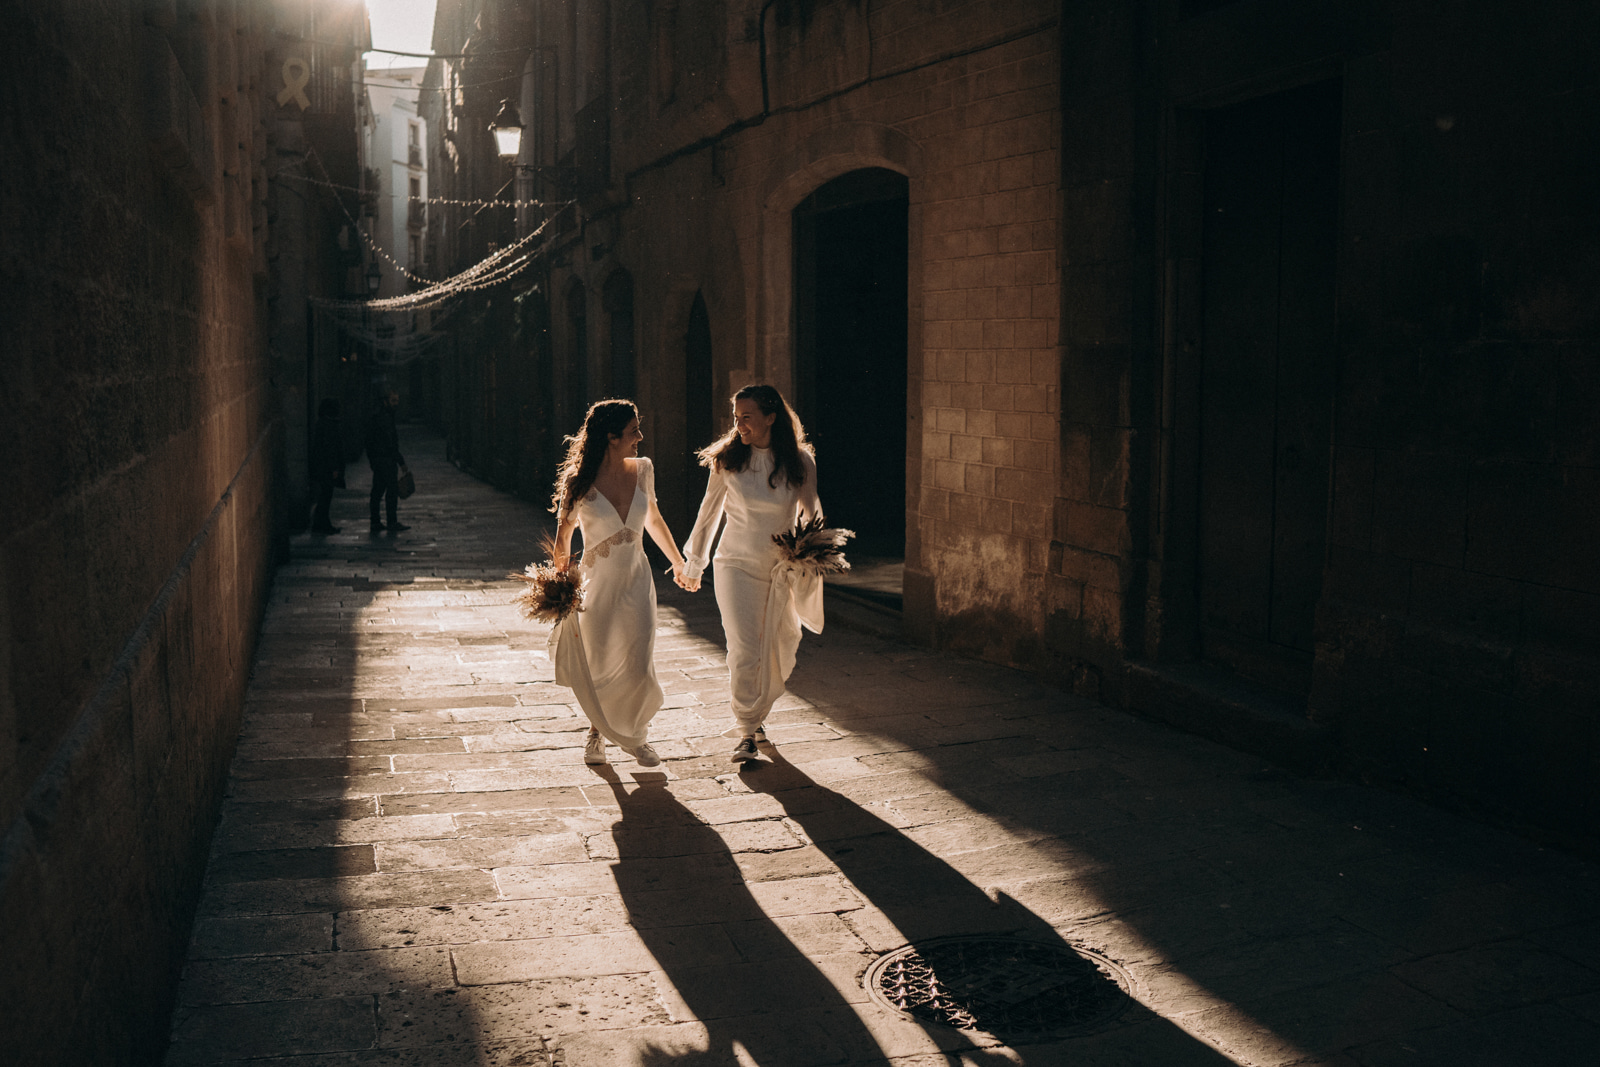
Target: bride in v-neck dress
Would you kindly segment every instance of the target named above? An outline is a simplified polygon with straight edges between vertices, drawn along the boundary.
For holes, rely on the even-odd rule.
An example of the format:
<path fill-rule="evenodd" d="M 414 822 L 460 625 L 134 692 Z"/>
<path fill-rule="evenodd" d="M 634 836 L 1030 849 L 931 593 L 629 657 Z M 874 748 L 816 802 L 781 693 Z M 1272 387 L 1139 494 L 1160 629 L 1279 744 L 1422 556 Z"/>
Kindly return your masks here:
<path fill-rule="evenodd" d="M 608 739 L 633 755 L 641 766 L 655 766 L 661 761 L 648 742 L 648 724 L 665 700 L 653 666 L 656 595 L 642 536 L 647 531 L 673 562 L 675 579 L 683 583 L 683 559 L 656 504 L 652 461 L 636 454 L 642 438 L 636 406 L 626 400 L 606 400 L 592 406 L 578 435 L 571 438 L 552 501 L 558 516 L 555 563 L 569 566 L 573 529 L 581 531 L 583 548 L 579 565 L 587 582 L 583 611 L 570 614 L 552 632 L 549 645 L 558 684 L 571 687 L 592 726 L 585 751 L 586 763 L 606 763 L 605 743 Z"/>

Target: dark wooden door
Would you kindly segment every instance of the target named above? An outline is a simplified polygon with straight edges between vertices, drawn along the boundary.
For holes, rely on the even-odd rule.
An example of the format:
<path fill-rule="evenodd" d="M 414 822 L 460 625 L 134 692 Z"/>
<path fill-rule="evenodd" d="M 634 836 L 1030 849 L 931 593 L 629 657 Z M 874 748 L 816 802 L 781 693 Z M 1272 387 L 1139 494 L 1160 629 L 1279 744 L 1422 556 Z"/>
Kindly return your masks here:
<path fill-rule="evenodd" d="M 1199 593 L 1203 655 L 1276 689 L 1302 696 L 1309 685 L 1315 607 L 1321 590 L 1326 523 L 1334 361 L 1335 289 L 1339 140 L 1339 84 L 1324 83 L 1214 112 L 1207 116 L 1203 242 L 1204 339 L 1201 384 Z"/>
<path fill-rule="evenodd" d="M 902 557 L 905 544 L 905 480 L 908 217 L 909 189 L 904 176 L 880 168 L 847 173 L 817 191 L 794 210 L 796 367 L 796 393 L 801 412 L 819 452 L 819 489 L 829 518 L 857 532 L 856 551 L 865 556 Z"/>

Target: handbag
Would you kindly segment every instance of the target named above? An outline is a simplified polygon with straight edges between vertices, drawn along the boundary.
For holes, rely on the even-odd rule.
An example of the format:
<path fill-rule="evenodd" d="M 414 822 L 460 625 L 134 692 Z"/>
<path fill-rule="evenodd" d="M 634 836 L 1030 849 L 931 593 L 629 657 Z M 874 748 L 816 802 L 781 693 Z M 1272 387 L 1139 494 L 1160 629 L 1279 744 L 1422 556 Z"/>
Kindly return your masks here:
<path fill-rule="evenodd" d="M 400 499 L 406 499 L 413 495 L 416 489 L 414 476 L 408 467 L 402 464 L 400 467 L 397 482 L 397 494 Z"/>

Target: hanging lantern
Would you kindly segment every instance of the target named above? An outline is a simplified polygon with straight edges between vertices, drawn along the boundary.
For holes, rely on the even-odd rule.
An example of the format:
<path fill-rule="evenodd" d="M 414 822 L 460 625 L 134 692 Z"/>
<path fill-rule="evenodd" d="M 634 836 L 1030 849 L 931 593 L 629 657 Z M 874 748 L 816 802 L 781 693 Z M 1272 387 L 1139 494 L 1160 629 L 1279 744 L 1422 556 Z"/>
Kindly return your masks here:
<path fill-rule="evenodd" d="M 502 103 L 498 112 L 490 126 L 496 142 L 497 151 L 501 158 L 508 161 L 515 160 L 520 153 L 523 126 L 519 111 L 510 100 L 506 99 Z"/>

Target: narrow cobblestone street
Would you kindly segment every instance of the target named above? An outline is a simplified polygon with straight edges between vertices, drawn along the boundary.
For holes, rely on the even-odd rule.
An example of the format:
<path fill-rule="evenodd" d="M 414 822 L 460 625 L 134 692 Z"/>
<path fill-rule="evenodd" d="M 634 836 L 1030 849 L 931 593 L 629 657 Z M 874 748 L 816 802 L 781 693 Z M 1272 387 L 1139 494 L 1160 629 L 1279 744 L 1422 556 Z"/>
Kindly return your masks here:
<path fill-rule="evenodd" d="M 406 445 L 420 490 L 400 507 L 406 533 L 368 536 L 363 491 L 336 500 L 337 537 L 295 539 L 292 561 L 278 571 L 173 1027 L 169 1067 L 249 1061 L 322 1067 L 697 1064 L 1225 1065 L 1580 1064 L 1600 1049 L 1600 889 L 1594 865 L 1395 796 L 1348 783 L 1299 779 L 1246 755 L 1069 697 L 1025 675 L 834 626 L 803 641 L 790 690 L 770 722 L 769 762 L 739 774 L 729 763 L 720 627 L 710 590 L 691 596 L 661 580 L 657 665 L 669 698 L 651 733 L 665 765 L 644 771 L 613 747 L 610 767 L 584 766 L 582 713 L 552 680 L 544 627 L 521 620 L 504 574 L 533 558 L 545 513 L 446 465 L 440 440 L 412 430 Z M 926 938 L 990 933 L 1095 951 L 1122 968 L 1131 998 L 1089 1032 L 976 1032 L 923 1023 L 868 996 L 861 977 L 879 955 Z"/>

